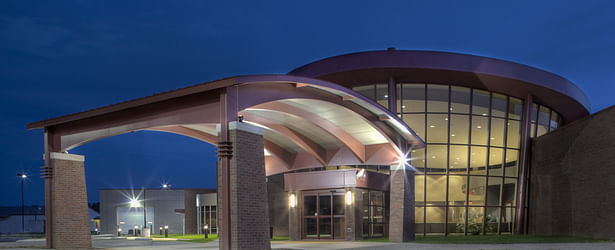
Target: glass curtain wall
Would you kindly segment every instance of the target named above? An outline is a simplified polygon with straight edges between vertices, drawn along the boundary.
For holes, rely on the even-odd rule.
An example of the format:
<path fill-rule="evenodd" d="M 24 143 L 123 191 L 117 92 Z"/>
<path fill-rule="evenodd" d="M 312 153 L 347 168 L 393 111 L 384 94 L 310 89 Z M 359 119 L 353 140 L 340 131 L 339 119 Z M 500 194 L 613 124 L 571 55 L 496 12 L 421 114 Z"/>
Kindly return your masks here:
<path fill-rule="evenodd" d="M 398 116 L 426 142 L 426 148 L 411 151 L 411 163 L 417 170 L 415 182 L 415 202 L 416 232 L 420 234 L 488 234 L 511 233 L 513 229 L 515 202 L 518 179 L 518 166 L 523 100 L 493 92 L 456 86 L 418 83 L 397 83 L 397 104 Z M 561 119 L 557 113 L 542 105 L 534 105 L 532 116 L 532 137 L 554 130 L 560 125 Z M 354 88 L 358 91 L 375 100 L 381 101 L 386 96 L 377 91 L 379 84 Z"/>

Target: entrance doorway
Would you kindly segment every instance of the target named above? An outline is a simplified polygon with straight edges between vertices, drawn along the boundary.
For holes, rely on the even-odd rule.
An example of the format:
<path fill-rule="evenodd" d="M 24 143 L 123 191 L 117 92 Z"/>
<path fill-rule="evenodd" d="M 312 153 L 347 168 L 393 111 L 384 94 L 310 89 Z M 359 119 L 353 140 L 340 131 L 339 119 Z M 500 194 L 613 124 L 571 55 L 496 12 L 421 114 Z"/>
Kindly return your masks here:
<path fill-rule="evenodd" d="M 303 206 L 302 219 L 303 227 L 302 234 L 304 239 L 344 239 L 345 237 L 344 211 L 345 207 L 343 189 L 337 190 L 329 190 L 309 191 L 303 192 Z"/>

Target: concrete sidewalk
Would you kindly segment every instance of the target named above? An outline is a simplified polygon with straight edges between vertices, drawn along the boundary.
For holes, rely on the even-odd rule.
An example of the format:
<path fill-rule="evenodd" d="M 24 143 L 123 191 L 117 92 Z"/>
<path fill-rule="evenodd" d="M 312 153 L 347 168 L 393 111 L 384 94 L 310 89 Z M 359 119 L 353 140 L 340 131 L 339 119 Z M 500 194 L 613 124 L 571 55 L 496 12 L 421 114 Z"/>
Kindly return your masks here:
<path fill-rule="evenodd" d="M 463 250 L 553 250 L 575 250 L 580 249 L 615 250 L 615 243 L 608 242 L 602 243 L 547 243 L 525 244 L 435 244 L 401 243 L 363 242 L 333 241 L 272 241 L 271 245 L 272 249 L 330 249 L 393 250 L 410 249 L 433 250 L 440 249 Z M 131 249 L 135 250 L 144 249 L 218 249 L 218 240 L 206 243 L 192 243 L 180 241 L 131 240 L 124 238 L 102 237 L 93 237 L 93 247 L 103 249 Z M 21 249 L 25 248 L 34 249 L 45 249 L 45 239 L 37 239 L 15 242 L 0 242 L 0 249 Z"/>

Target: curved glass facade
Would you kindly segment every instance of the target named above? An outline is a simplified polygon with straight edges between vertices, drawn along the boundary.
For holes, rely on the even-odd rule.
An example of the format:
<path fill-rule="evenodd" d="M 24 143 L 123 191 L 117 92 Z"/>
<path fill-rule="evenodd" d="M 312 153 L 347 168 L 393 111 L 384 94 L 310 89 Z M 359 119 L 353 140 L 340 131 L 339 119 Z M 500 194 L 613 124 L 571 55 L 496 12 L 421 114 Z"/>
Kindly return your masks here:
<path fill-rule="evenodd" d="M 521 120 L 523 116 L 523 100 L 494 92 L 449 85 L 414 83 L 397 83 L 397 115 L 426 142 L 426 148 L 413 150 L 411 154 L 411 165 L 417 169 L 415 180 L 415 213 L 417 234 L 485 234 L 508 233 L 513 231 L 514 214 L 516 203 L 520 149 Z M 531 136 L 541 135 L 557 128 L 561 122 L 558 114 L 547 107 L 534 104 L 532 116 Z M 352 88 L 356 91 L 388 108 L 388 97 L 387 84 L 375 84 Z"/>

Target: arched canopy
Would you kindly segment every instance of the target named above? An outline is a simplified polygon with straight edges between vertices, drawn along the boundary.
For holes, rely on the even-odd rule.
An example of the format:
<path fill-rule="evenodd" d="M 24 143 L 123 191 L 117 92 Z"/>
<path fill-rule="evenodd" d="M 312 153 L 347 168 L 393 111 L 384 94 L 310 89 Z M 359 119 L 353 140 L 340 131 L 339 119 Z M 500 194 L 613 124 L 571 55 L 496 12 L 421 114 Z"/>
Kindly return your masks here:
<path fill-rule="evenodd" d="M 129 132 L 144 130 L 162 131 L 184 135 L 217 145 L 222 110 L 232 109 L 238 111 L 232 119 L 264 128 L 266 168 L 268 175 L 304 168 L 333 165 L 360 165 L 364 164 L 383 165 L 395 164 L 399 156 L 411 148 L 423 147 L 424 143 L 396 116 L 378 104 L 351 90 L 329 82 L 309 78 L 284 75 L 259 75 L 235 77 L 201 84 L 109 106 L 29 124 L 28 129 L 44 128 L 48 136 L 47 146 L 54 152 L 62 152 L 94 140 Z M 221 102 L 223 94 L 229 97 Z"/>

